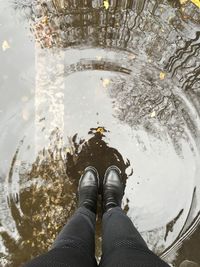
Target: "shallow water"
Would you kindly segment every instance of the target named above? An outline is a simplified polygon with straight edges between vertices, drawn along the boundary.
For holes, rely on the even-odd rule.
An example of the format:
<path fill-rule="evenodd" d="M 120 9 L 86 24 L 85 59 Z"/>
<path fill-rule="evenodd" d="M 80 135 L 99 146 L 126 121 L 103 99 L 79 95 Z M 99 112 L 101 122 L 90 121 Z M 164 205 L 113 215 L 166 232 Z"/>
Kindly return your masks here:
<path fill-rule="evenodd" d="M 0 2 L 0 43 L 4 45 L 0 54 L 0 77 L 1 81 L 0 116 L 1 137 L 0 142 L 1 155 L 0 166 L 0 196 L 1 266 L 16 266 L 45 251 L 50 247 L 56 235 L 68 218 L 72 215 L 76 205 L 76 190 L 79 177 L 86 166 L 93 165 L 99 170 L 101 177 L 108 166 L 114 163 L 121 168 L 126 187 L 123 203 L 124 208 L 152 250 L 173 266 L 179 266 L 185 259 L 200 264 L 199 239 L 200 184 L 199 175 L 200 146 L 199 139 L 200 122 L 199 118 L 200 66 L 200 9 L 191 3 L 181 6 L 177 3 L 168 1 L 111 1 L 108 10 L 103 5 L 103 1 L 73 1 L 55 0 L 45 2 L 26 0 L 17 0 L 13 2 Z M 100 256 L 100 220 L 97 220 L 97 256 Z"/>

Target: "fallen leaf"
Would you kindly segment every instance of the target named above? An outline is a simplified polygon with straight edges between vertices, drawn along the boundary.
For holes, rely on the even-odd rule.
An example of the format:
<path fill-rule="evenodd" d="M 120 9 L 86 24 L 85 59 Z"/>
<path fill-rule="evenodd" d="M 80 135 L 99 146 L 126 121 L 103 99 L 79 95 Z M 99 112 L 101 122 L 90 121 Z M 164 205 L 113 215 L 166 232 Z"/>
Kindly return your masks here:
<path fill-rule="evenodd" d="M 42 23 L 46 24 L 47 26 L 48 22 L 48 16 L 44 16 L 42 19 Z"/>
<path fill-rule="evenodd" d="M 174 16 L 169 16 L 168 19 L 169 24 L 173 18 L 174 20 Z"/>
<path fill-rule="evenodd" d="M 152 118 L 156 116 L 156 113 L 157 112 L 153 111 L 150 116 Z"/>
<path fill-rule="evenodd" d="M 133 54 L 130 54 L 129 57 L 129 59 L 135 59 L 137 57 Z"/>
<path fill-rule="evenodd" d="M 109 7 L 109 2 L 110 1 L 106 0 L 104 1 L 104 5 L 105 9 L 108 9 Z"/>
<path fill-rule="evenodd" d="M 100 127 L 99 126 L 96 130 L 96 132 L 98 132 L 102 134 L 104 133 L 104 128 Z"/>
<path fill-rule="evenodd" d="M 102 58 L 102 56 L 96 56 L 96 57 L 99 62 Z"/>
<path fill-rule="evenodd" d="M 10 48 L 10 46 L 8 42 L 9 41 L 4 40 L 2 44 L 2 50 L 5 51 Z"/>
<path fill-rule="evenodd" d="M 200 0 L 192 0 L 190 1 L 196 5 L 196 6 L 200 8 Z"/>
<path fill-rule="evenodd" d="M 164 80 L 165 79 L 166 73 L 162 72 L 160 72 L 160 80 Z"/>
<path fill-rule="evenodd" d="M 108 79 L 103 79 L 103 87 L 105 88 L 110 84 L 110 80 Z"/>

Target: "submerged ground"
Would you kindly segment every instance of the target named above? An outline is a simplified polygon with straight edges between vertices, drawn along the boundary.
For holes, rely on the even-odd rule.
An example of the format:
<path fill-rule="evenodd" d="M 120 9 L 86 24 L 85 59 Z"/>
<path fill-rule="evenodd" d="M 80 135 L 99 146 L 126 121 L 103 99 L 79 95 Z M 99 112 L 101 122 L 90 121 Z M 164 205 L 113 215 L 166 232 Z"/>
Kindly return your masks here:
<path fill-rule="evenodd" d="M 122 169 L 126 190 L 123 200 L 123 207 L 138 229 L 152 250 L 173 266 L 178 266 L 186 260 L 192 261 L 194 267 L 200 264 L 199 244 L 200 240 L 199 213 L 200 209 L 200 87 L 200 11 L 197 1 L 186 1 L 142 0 L 80 1 L 51 0 L 47 1 L 35 0 L 0 1 L 0 138 L 0 266 L 16 267 L 33 257 L 47 250 L 51 245 L 56 235 L 66 221 L 73 213 L 76 206 L 76 190 L 79 177 L 86 166 L 94 165 L 99 171 L 102 178 L 107 166 L 114 164 Z M 100 257 L 101 231 L 100 219 L 97 223 L 97 242 L 96 255 Z"/>

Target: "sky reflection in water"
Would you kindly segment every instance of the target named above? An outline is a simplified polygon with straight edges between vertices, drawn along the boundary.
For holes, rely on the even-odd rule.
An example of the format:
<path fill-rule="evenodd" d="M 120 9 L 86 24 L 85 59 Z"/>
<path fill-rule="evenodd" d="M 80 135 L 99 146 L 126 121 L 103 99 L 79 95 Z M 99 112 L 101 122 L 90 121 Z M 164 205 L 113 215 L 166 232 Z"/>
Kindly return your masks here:
<path fill-rule="evenodd" d="M 114 163 L 121 168 L 127 185 L 122 205 L 151 248 L 168 262 L 177 266 L 186 259 L 199 263 L 199 192 L 200 188 L 199 173 L 199 132 L 200 38 L 199 30 L 200 10 L 194 5 L 189 3 L 182 7 L 177 3 L 172 5 L 170 1 L 111 1 L 108 10 L 103 5 L 103 1 L 66 1 L 54 0 L 46 2 L 17 0 L 13 2 L 0 4 L 0 24 L 1 32 L 0 41 L 4 45 L 0 55 L 1 91 L 0 109 L 1 141 L 0 181 L 2 185 L 0 193 L 0 227 L 2 239 L 1 248 L 2 253 L 1 264 L 5 265 L 5 255 L 8 254 L 9 266 L 16 266 L 48 249 L 57 233 L 76 208 L 76 191 L 78 179 L 85 167 L 90 164 L 96 165 L 102 177 L 107 166 Z M 100 220 L 97 224 L 97 256 L 100 252 Z"/>

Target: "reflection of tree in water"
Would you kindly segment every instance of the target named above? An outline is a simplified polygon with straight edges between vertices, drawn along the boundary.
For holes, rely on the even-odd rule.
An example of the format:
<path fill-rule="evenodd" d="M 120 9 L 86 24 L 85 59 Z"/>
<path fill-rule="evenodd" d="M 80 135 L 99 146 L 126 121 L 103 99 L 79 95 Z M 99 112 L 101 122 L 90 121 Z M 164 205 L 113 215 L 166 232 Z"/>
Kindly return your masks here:
<path fill-rule="evenodd" d="M 183 20 L 184 19 L 199 25 L 199 10 L 193 5 L 188 5 L 181 9 L 176 10 L 168 5 L 166 5 L 166 1 L 126 0 L 119 1 L 115 0 L 110 1 L 109 9 L 105 9 L 103 5 L 103 1 L 77 0 L 73 1 L 59 0 L 44 1 L 38 0 L 34 1 L 28 0 L 14 0 L 16 8 L 24 11 L 31 23 L 31 29 L 34 33 L 36 39 L 42 47 L 67 47 L 75 45 L 88 45 L 108 47 L 134 50 L 138 37 L 142 38 L 142 43 L 150 42 L 146 48 L 156 52 L 160 55 L 159 48 L 163 46 L 163 43 L 170 34 L 169 42 L 172 36 L 176 39 L 177 35 L 177 30 L 182 31 L 186 26 Z M 152 40 L 144 40 L 144 33 L 152 32 Z M 137 45 L 144 46 L 141 42 Z M 163 32 L 163 26 L 167 29 Z M 169 45 L 168 42 L 165 50 Z"/>
<path fill-rule="evenodd" d="M 77 134 L 69 141 L 69 146 L 61 148 L 56 147 L 57 139 L 53 141 L 51 147 L 40 152 L 29 170 L 24 167 L 19 173 L 21 189 L 17 196 L 10 195 L 8 200 L 12 216 L 15 222 L 20 237 L 17 241 L 6 232 L 1 233 L 4 243 L 8 253 L 10 262 L 9 266 L 17 267 L 22 263 L 46 251 L 52 244 L 57 234 L 70 216 L 73 214 L 77 200 L 76 196 L 78 181 L 81 174 L 86 166 L 91 165 L 95 166 L 99 171 L 101 178 L 107 167 L 112 164 L 117 165 L 121 169 L 125 182 L 127 177 L 124 170 L 129 166 L 129 162 L 125 163 L 120 153 L 115 149 L 108 146 L 103 139 L 103 128 L 98 128 L 101 130 L 92 129 L 90 133 L 94 135 L 88 140 L 78 139 Z M 97 256 L 100 252 L 100 220 L 97 223 Z M 17 153 L 12 166 L 11 174 L 15 166 L 15 162 L 17 159 Z"/>
<path fill-rule="evenodd" d="M 109 10 L 106 10 L 103 5 L 103 1 L 60 1 L 56 0 L 48 1 L 28 1 L 16 0 L 15 6 L 24 9 L 27 13 L 32 22 L 31 28 L 34 33 L 36 40 L 40 43 L 42 47 L 67 47 L 71 45 L 91 45 L 98 46 L 119 47 L 124 48 L 126 45 L 129 28 L 127 24 L 131 17 L 131 19 L 134 24 L 137 16 L 137 12 L 141 13 L 146 1 L 136 1 L 132 0 L 126 1 L 111 1 Z M 136 13 L 131 10 L 136 10 Z"/>
<path fill-rule="evenodd" d="M 118 109 L 117 116 L 120 120 L 125 122 L 132 126 L 143 125 L 148 132 L 155 133 L 159 130 L 154 121 L 159 121 L 161 128 L 164 124 L 177 150 L 180 151 L 181 147 L 178 143 L 181 137 L 188 139 L 184 131 L 184 127 L 189 128 L 194 137 L 196 129 L 185 108 L 174 92 L 175 85 L 185 88 L 191 92 L 199 87 L 199 61 L 197 61 L 200 49 L 199 38 L 194 38 L 192 33 L 189 37 L 188 32 L 194 32 L 200 21 L 200 11 L 193 4 L 187 3 L 182 10 L 179 1 L 160 1 L 137 1 L 131 0 L 127 1 L 109 1 L 109 8 L 105 9 L 102 1 L 67 1 L 63 0 L 39 1 L 30 1 L 16 0 L 16 6 L 23 9 L 27 12 L 36 41 L 44 48 L 65 48 L 78 45 L 85 46 L 103 47 L 130 51 L 134 53 L 137 60 L 129 57 L 127 65 L 132 63 L 133 69 L 129 68 L 131 77 L 121 85 L 120 81 L 115 80 L 111 96 L 116 99 L 114 106 Z M 160 81 L 159 74 L 165 65 L 165 72 L 169 73 L 167 81 Z M 86 65 L 79 67 L 78 63 L 72 67 L 76 70 L 86 69 Z M 190 98 L 198 96 L 196 92 Z M 171 79 L 171 75 L 175 80 L 175 84 Z"/>
<path fill-rule="evenodd" d="M 133 74 L 131 78 L 127 80 L 122 78 L 114 79 L 110 84 L 108 90 L 109 94 L 112 99 L 114 114 L 121 122 L 126 123 L 132 127 L 141 128 L 157 138 L 167 138 L 166 132 L 172 141 L 177 152 L 181 154 L 181 148 L 182 146 L 181 141 L 183 139 L 189 142 L 189 138 L 187 134 L 186 128 L 189 128 L 195 138 L 197 138 L 197 129 L 189 115 L 187 108 L 182 102 L 178 95 L 174 95 L 174 88 L 169 79 L 166 79 L 162 82 L 158 81 L 157 77 L 152 74 L 152 66 L 146 64 L 146 68 L 140 71 L 143 66 L 137 65 L 139 70 L 136 74 Z"/>

